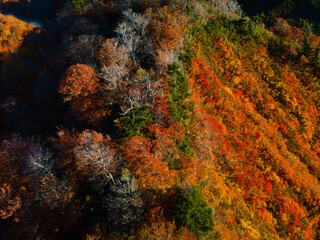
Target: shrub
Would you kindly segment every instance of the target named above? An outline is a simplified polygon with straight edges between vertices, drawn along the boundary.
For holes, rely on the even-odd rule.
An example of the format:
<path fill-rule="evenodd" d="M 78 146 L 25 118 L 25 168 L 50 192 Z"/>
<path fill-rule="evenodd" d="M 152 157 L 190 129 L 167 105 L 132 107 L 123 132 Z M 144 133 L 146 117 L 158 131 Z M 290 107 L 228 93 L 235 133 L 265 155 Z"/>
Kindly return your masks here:
<path fill-rule="evenodd" d="M 118 120 L 116 120 L 116 124 L 119 128 L 122 136 L 124 137 L 143 136 L 145 135 L 143 131 L 146 127 L 152 123 L 153 121 L 150 111 L 152 108 L 151 106 L 147 105 L 140 107 L 133 103 L 132 109 L 128 112 L 128 114 L 122 117 Z"/>
<path fill-rule="evenodd" d="M 183 74 L 179 65 L 177 62 L 175 62 L 169 65 L 168 66 L 168 72 L 171 77 L 170 87 L 171 87 L 170 93 L 169 96 L 169 108 L 172 115 L 175 120 L 183 124 L 183 120 L 189 118 L 189 113 L 193 108 L 193 103 L 190 101 L 186 102 L 185 100 L 191 95 L 189 91 L 190 86 L 189 85 L 187 78 Z"/>
<path fill-rule="evenodd" d="M 179 188 L 178 191 L 178 196 L 176 197 L 175 204 L 176 215 L 175 220 L 178 227 L 185 227 L 195 234 L 200 238 L 205 235 L 211 232 L 214 226 L 212 216 L 213 213 L 211 209 L 207 207 L 207 203 L 202 199 L 202 194 L 197 186 L 193 186 L 187 190 Z"/>

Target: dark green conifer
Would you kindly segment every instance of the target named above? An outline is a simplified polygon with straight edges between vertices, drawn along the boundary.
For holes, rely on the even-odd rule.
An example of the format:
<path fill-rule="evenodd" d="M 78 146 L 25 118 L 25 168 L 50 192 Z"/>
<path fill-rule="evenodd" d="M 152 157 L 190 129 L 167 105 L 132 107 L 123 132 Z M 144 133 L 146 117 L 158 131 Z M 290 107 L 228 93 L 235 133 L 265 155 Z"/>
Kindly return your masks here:
<path fill-rule="evenodd" d="M 320 68 L 320 43 L 316 49 L 315 49 L 313 57 L 313 63 L 314 67 L 319 68 Z"/>
<path fill-rule="evenodd" d="M 310 59 L 312 55 L 312 51 L 313 51 L 309 40 L 305 38 L 305 39 L 302 46 L 302 55 L 304 55 L 308 60 Z"/>
<path fill-rule="evenodd" d="M 170 87 L 171 87 L 170 93 L 169 96 L 169 108 L 172 115 L 175 120 L 181 123 L 183 122 L 183 119 L 188 119 L 189 117 L 189 112 L 193 107 L 191 101 L 187 102 L 183 101 L 192 95 L 190 93 L 190 87 L 187 79 L 185 75 L 182 73 L 181 68 L 177 62 L 174 62 L 168 66 L 168 72 L 171 77 Z"/>
<path fill-rule="evenodd" d="M 208 208 L 207 204 L 202 198 L 202 194 L 197 186 L 193 186 L 187 190 L 179 188 L 178 191 L 178 195 L 175 201 L 176 211 L 176 215 L 175 220 L 178 227 L 184 226 L 199 237 L 201 237 L 209 233 L 213 230 L 214 225 L 212 216 L 213 214 L 212 209 Z"/>

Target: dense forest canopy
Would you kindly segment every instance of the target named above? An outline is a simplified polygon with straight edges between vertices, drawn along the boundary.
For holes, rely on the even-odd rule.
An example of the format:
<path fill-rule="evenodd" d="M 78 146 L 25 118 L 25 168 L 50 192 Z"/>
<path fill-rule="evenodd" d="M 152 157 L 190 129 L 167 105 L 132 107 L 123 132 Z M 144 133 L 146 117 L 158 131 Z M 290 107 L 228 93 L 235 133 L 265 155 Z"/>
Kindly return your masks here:
<path fill-rule="evenodd" d="M 236 239 L 320 239 L 320 38 L 316 31 L 318 20 L 318 1 L 188 0 L 72 0 L 66 1 L 8 0 L 0 2 L 0 186 L 0 239 L 41 239 L 45 240 L 72 239 L 96 240 L 113 239 L 159 240 L 166 239 Z M 26 22 L 39 21 L 38 27 Z"/>

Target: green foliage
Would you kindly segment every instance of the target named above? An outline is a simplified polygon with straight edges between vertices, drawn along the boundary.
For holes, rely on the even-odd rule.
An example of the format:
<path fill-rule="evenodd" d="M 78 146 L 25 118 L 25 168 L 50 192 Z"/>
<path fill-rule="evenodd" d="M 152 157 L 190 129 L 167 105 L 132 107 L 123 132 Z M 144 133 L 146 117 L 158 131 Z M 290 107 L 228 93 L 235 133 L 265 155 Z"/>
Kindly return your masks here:
<path fill-rule="evenodd" d="M 249 36 L 247 35 L 253 36 L 255 32 L 256 26 L 256 22 L 255 24 L 256 18 L 254 21 L 250 21 L 244 18 L 240 18 L 239 20 L 235 22 L 235 28 L 236 26 L 237 33 L 241 33 L 242 35 Z"/>
<path fill-rule="evenodd" d="M 190 142 L 192 138 L 193 137 L 188 134 L 186 134 L 182 140 L 174 139 L 175 142 L 177 146 L 177 149 L 182 152 L 189 158 L 194 158 L 197 156 L 191 147 L 191 146 Z M 164 160 L 169 163 L 168 164 L 170 170 L 180 170 L 183 166 L 181 159 L 177 158 L 173 155 L 170 155 Z"/>
<path fill-rule="evenodd" d="M 184 226 L 185 227 L 195 234 L 200 238 L 209 233 L 213 230 L 214 225 L 212 217 L 212 209 L 207 207 L 207 203 L 203 200 L 201 192 L 197 186 L 193 186 L 187 190 L 178 188 L 178 195 L 175 200 L 175 205 L 176 215 L 175 220 L 178 227 Z"/>
<path fill-rule="evenodd" d="M 283 39 L 284 38 L 275 37 L 274 39 L 269 41 L 267 47 L 270 54 L 271 55 L 274 57 L 278 57 L 279 58 L 284 54 L 285 48 L 285 43 Z"/>
<path fill-rule="evenodd" d="M 287 0 L 285 1 L 279 5 L 273 10 L 271 12 L 275 14 L 281 12 L 285 14 L 287 14 L 295 7 L 295 3 L 291 0 Z"/>
<path fill-rule="evenodd" d="M 185 119 L 190 118 L 189 113 L 193 108 L 195 104 L 191 101 L 185 101 L 191 95 L 189 89 L 190 87 L 186 77 L 182 72 L 181 68 L 177 62 L 174 63 L 169 65 L 168 68 L 168 72 L 171 77 L 170 85 L 171 89 L 169 95 L 169 108 L 173 118 L 178 122 L 183 123 Z"/>
<path fill-rule="evenodd" d="M 312 26 L 308 19 L 304 19 L 300 18 L 298 24 L 298 26 L 302 31 L 304 35 L 305 36 L 309 36 L 312 31 Z"/>
<path fill-rule="evenodd" d="M 192 13 L 192 8 L 188 2 L 186 5 L 186 14 L 189 15 Z"/>
<path fill-rule="evenodd" d="M 195 52 L 192 50 L 192 46 L 193 47 L 191 43 L 186 43 L 183 48 L 181 53 L 179 57 L 182 62 L 187 66 L 189 66 L 191 62 L 191 59 L 195 56 Z"/>
<path fill-rule="evenodd" d="M 79 14 L 83 14 L 85 13 L 89 10 L 93 8 L 94 8 L 95 4 L 98 4 L 103 2 L 105 0 L 72 0 L 72 5 L 76 12 L 81 13 Z"/>
<path fill-rule="evenodd" d="M 302 46 L 302 54 L 308 58 L 309 59 L 311 58 L 312 52 L 313 51 L 309 40 L 305 39 Z"/>
<path fill-rule="evenodd" d="M 257 14 L 256 16 L 252 16 L 251 19 L 253 21 L 258 24 L 259 23 L 264 21 L 266 17 L 266 16 L 263 11 L 261 14 Z"/>
<path fill-rule="evenodd" d="M 181 141 L 178 143 L 179 150 L 180 149 L 189 157 L 195 157 L 195 153 L 192 150 L 190 146 L 190 138 L 189 136 L 185 136 L 185 138 Z"/>
<path fill-rule="evenodd" d="M 255 39 L 259 42 L 266 41 L 265 37 L 266 31 L 265 29 L 259 26 L 259 23 L 266 17 L 262 14 L 257 16 L 250 19 L 243 17 L 236 20 L 232 20 L 224 16 L 220 16 L 216 18 L 212 18 L 203 25 L 197 28 L 195 32 L 202 35 L 204 39 L 208 37 L 208 33 L 213 34 L 217 37 L 220 37 L 225 39 L 227 38 L 236 42 L 241 40 L 239 36 L 246 40 L 250 40 Z M 208 38 L 208 45 L 210 41 Z"/>
<path fill-rule="evenodd" d="M 219 36 L 224 38 L 230 34 L 230 33 L 235 32 L 235 27 L 233 21 L 232 21 L 228 18 L 224 16 L 220 16 L 220 17 L 216 19 L 212 18 L 204 25 L 203 24 L 203 29 L 199 30 L 202 32 L 204 31 L 209 33 L 216 32 L 220 35 Z"/>
<path fill-rule="evenodd" d="M 316 49 L 315 49 L 313 57 L 313 63 L 314 67 L 319 68 L 320 68 L 320 43 Z"/>
<path fill-rule="evenodd" d="M 77 9 L 81 9 L 88 1 L 89 0 L 72 0 L 72 2 L 73 6 Z"/>
<path fill-rule="evenodd" d="M 120 130 L 120 133 L 122 137 L 144 136 L 146 135 L 143 131 L 146 127 L 152 123 L 153 121 L 150 111 L 152 107 L 148 105 L 145 105 L 141 107 L 139 107 L 135 104 L 133 104 L 132 108 L 127 115 L 124 116 L 119 119 L 115 120 L 116 125 L 117 125 Z"/>

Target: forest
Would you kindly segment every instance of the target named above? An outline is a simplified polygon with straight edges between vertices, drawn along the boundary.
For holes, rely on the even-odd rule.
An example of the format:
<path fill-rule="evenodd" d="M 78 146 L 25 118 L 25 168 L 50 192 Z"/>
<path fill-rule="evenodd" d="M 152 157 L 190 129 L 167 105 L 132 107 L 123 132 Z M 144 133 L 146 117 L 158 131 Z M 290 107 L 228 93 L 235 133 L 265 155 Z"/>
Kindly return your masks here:
<path fill-rule="evenodd" d="M 242 239 L 273 240 L 320 240 L 320 64 L 319 1 L 198 0 L 1 0 L 0 5 L 0 239 L 11 240 L 205 240 L 213 239 L 230 240 Z"/>

